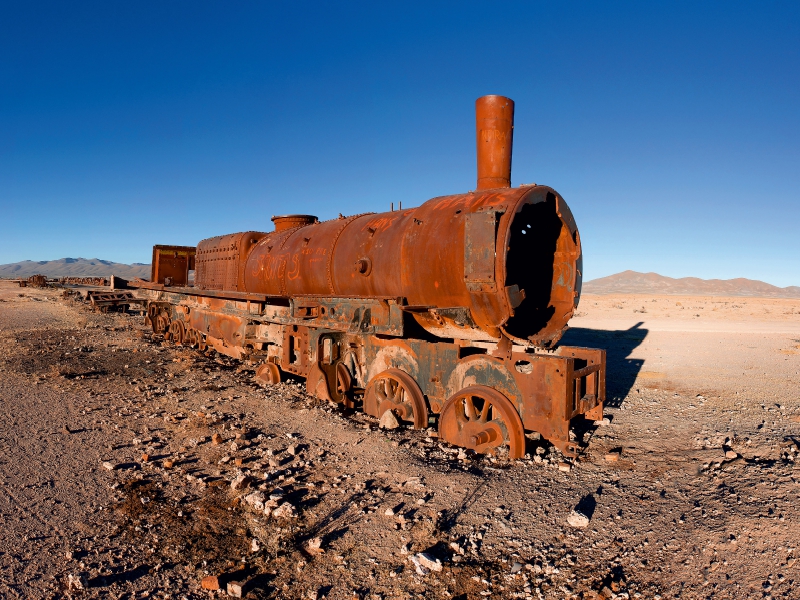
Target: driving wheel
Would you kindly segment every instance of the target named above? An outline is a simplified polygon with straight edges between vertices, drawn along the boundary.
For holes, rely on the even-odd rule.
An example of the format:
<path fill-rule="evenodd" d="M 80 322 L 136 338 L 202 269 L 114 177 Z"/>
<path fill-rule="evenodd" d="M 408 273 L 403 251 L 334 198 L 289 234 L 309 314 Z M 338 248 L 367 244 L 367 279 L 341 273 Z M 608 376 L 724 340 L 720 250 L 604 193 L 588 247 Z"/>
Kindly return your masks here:
<path fill-rule="evenodd" d="M 186 329 L 182 321 L 175 320 L 170 323 L 169 328 L 169 338 L 177 345 L 183 345 L 185 339 Z"/>
<path fill-rule="evenodd" d="M 448 443 L 473 450 L 478 453 L 493 454 L 506 447 L 509 457 L 514 459 L 523 457 L 525 450 L 525 440 L 523 424 L 516 409 L 508 398 L 496 390 L 486 386 L 476 385 L 464 389 L 449 398 L 446 402 L 439 416 L 439 437 Z"/>
<path fill-rule="evenodd" d="M 390 368 L 375 376 L 369 381 L 365 391 L 363 407 L 366 413 L 379 418 L 388 410 L 392 411 L 398 419 L 413 422 L 414 428 L 420 429 L 428 426 L 428 413 L 423 393 L 414 379 L 407 373 L 398 369 Z"/>
<path fill-rule="evenodd" d="M 281 380 L 281 370 L 275 363 L 267 362 L 258 367 L 255 374 L 255 379 L 264 384 L 273 385 L 279 383 Z"/>
<path fill-rule="evenodd" d="M 154 322 L 154 333 L 163 334 L 168 337 L 171 320 L 167 311 L 162 309 L 157 315 Z"/>

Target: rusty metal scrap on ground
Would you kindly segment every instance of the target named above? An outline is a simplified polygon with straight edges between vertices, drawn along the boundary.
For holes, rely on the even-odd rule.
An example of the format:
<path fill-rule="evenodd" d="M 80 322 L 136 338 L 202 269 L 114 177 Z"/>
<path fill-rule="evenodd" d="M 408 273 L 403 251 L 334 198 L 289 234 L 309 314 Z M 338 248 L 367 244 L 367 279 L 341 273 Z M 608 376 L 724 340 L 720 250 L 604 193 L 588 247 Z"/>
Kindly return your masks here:
<path fill-rule="evenodd" d="M 476 102 L 478 185 L 476 191 L 431 199 L 416 208 L 321 221 L 310 215 L 273 216 L 274 232 L 249 231 L 205 239 L 195 247 L 154 246 L 151 281 L 128 284 L 147 305 L 147 321 L 154 331 L 179 344 L 214 350 L 256 365 L 257 380 L 276 384 L 289 374 L 306 378 L 308 391 L 320 398 L 362 409 L 376 418 L 391 410 L 397 418 L 421 429 L 436 421 L 443 440 L 480 453 L 507 452 L 513 459 L 525 454 L 525 431 L 536 431 L 569 456 L 579 451 L 569 436 L 570 421 L 581 414 L 590 419 L 601 419 L 605 394 L 605 350 L 557 345 L 577 307 L 581 284 L 581 244 L 575 221 L 564 199 L 552 188 L 534 184 L 510 188 L 514 103 L 503 96 L 485 96 Z M 190 270 L 195 270 L 194 286 L 190 285 Z"/>
<path fill-rule="evenodd" d="M 103 277 L 63 277 L 57 280 L 61 285 L 82 285 L 103 286 L 107 286 L 109 283 L 109 278 Z"/>
<path fill-rule="evenodd" d="M 42 288 L 48 286 L 48 278 L 44 275 L 39 274 L 30 276 L 26 279 L 20 279 L 16 281 L 20 287 L 37 287 Z"/>
<path fill-rule="evenodd" d="M 134 297 L 133 293 L 129 291 L 118 291 L 88 290 L 85 297 L 93 309 L 104 313 L 115 310 L 126 310 L 133 304 L 144 304 L 147 302 Z"/>

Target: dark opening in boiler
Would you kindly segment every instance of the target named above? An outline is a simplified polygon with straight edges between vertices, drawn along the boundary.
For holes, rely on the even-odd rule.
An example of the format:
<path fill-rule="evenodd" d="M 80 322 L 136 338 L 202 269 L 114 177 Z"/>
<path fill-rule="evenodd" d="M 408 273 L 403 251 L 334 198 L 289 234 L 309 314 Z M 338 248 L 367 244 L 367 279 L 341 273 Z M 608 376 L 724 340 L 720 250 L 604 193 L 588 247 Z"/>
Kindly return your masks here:
<path fill-rule="evenodd" d="M 517 338 L 526 338 L 536 334 L 544 328 L 555 312 L 555 307 L 551 305 L 551 293 L 553 282 L 554 264 L 557 241 L 564 225 L 556 211 L 555 195 L 549 192 L 544 202 L 526 205 L 518 212 L 511 225 L 509 248 L 507 256 L 506 268 L 507 274 L 505 286 L 518 285 L 520 290 L 525 290 L 525 298 L 515 310 L 515 315 L 509 319 L 505 327 L 506 332 Z"/>

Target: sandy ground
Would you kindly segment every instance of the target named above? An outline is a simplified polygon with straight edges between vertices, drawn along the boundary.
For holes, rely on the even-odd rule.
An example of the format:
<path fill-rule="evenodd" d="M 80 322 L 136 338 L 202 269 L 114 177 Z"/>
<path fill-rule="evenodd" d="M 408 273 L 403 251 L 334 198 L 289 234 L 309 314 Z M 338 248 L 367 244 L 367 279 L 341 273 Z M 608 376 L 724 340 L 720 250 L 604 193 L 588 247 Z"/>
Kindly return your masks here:
<path fill-rule="evenodd" d="M 607 424 L 579 423 L 575 435 L 586 443 L 585 453 L 566 471 L 558 469 L 563 458 L 542 442 L 529 441 L 529 458 L 513 462 L 466 455 L 437 441 L 434 431 L 378 430 L 375 419 L 318 404 L 295 382 L 265 389 L 252 384 L 252 372 L 223 357 L 170 346 L 150 337 L 139 316 L 90 313 L 83 304 L 60 298 L 60 291 L 21 289 L 0 281 L 0 594 L 7 598 L 201 598 L 226 594 L 200 589 L 203 576 L 243 582 L 247 597 L 282 598 L 800 598 L 800 458 L 800 301 L 630 296 L 585 296 L 564 342 L 609 349 Z M 571 526 L 567 519 L 575 509 L 589 517 L 586 527 Z M 419 571 L 412 561 L 420 552 L 438 561 Z"/>

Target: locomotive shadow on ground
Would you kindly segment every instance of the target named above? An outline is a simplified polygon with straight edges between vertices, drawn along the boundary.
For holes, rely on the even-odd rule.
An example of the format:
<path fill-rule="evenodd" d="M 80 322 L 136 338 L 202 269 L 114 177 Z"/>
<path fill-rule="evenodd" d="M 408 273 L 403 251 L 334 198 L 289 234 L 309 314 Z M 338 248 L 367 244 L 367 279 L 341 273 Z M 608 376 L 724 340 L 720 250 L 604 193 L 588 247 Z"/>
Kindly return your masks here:
<path fill-rule="evenodd" d="M 629 358 L 634 349 L 641 345 L 650 331 L 642 327 L 645 322 L 640 322 L 626 330 L 611 330 L 582 328 L 578 327 L 569 329 L 562 338 L 561 344 L 584 347 L 605 349 L 607 362 L 606 385 L 606 406 L 618 408 L 631 390 L 644 363 L 644 359 L 635 359 Z"/>

